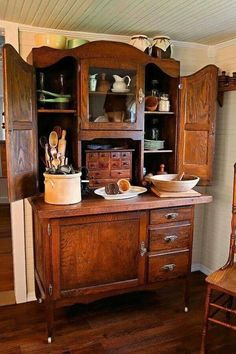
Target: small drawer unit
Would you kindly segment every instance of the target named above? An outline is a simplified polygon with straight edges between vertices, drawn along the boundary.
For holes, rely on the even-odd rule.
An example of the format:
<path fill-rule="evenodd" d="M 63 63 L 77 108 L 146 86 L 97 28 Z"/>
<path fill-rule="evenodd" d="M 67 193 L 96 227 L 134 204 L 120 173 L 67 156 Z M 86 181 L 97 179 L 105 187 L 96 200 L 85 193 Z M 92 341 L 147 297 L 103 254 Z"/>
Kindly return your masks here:
<path fill-rule="evenodd" d="M 154 282 L 181 277 L 187 277 L 190 270 L 191 260 L 192 239 L 193 227 L 193 220 L 194 210 L 192 206 L 186 206 L 182 207 L 173 207 L 150 210 L 150 220 L 148 228 L 148 249 L 147 260 L 148 264 L 147 275 L 148 282 Z"/>
<path fill-rule="evenodd" d="M 85 150 L 86 158 L 86 166 L 88 170 L 89 184 L 90 187 L 95 188 L 104 186 L 109 183 L 118 181 L 121 178 L 132 179 L 132 155 L 133 149 L 128 149 L 124 150 L 103 150 L 94 152 L 90 150 Z"/>

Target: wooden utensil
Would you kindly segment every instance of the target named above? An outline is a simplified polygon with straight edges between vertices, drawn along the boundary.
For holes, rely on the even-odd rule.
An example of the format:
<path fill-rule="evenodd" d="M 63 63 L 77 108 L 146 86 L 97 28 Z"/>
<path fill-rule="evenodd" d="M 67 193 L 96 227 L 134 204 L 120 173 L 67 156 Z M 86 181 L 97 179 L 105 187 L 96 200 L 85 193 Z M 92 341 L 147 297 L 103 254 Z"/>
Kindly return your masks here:
<path fill-rule="evenodd" d="M 61 138 L 58 143 L 58 153 L 62 154 L 61 155 L 61 156 L 65 156 L 66 146 L 66 139 L 65 141 L 66 134 L 66 130 L 62 130 L 62 134 Z"/>
<path fill-rule="evenodd" d="M 59 126 L 54 126 L 53 131 L 54 131 L 57 133 L 59 140 L 61 138 L 62 134 L 62 128 Z"/>
<path fill-rule="evenodd" d="M 181 181 L 184 175 L 184 172 L 180 173 L 176 174 L 178 175 L 172 180 L 175 181 Z"/>
<path fill-rule="evenodd" d="M 49 136 L 49 144 L 51 148 L 56 148 L 58 144 L 58 136 L 56 131 L 51 131 L 51 132 Z"/>
<path fill-rule="evenodd" d="M 48 144 L 48 140 L 47 137 L 43 136 L 42 135 L 39 139 L 40 146 L 44 149 L 45 149 L 45 145 Z"/>
<path fill-rule="evenodd" d="M 50 168 L 51 166 L 51 164 L 49 152 L 48 149 L 49 151 L 49 145 L 47 144 L 45 144 L 45 158 L 46 166 Z"/>

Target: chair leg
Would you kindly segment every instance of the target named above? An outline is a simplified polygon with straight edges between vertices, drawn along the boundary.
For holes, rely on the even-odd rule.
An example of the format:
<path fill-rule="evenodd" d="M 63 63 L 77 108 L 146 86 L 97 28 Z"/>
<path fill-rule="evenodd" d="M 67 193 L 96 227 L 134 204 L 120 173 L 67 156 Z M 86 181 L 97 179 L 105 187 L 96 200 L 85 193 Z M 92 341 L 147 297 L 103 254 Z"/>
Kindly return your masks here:
<path fill-rule="evenodd" d="M 209 309 L 209 305 L 211 296 L 211 292 L 212 290 L 210 285 L 207 285 L 207 290 L 205 302 L 205 310 L 203 327 L 202 334 L 201 345 L 200 354 L 205 354 L 206 352 L 206 345 L 207 337 L 208 325 Z"/>
<path fill-rule="evenodd" d="M 227 307 L 228 309 L 232 309 L 233 303 L 233 298 L 234 300 L 233 296 L 229 296 L 228 302 L 227 303 Z M 226 319 L 229 324 L 231 317 L 231 313 L 227 311 L 226 314 Z"/>

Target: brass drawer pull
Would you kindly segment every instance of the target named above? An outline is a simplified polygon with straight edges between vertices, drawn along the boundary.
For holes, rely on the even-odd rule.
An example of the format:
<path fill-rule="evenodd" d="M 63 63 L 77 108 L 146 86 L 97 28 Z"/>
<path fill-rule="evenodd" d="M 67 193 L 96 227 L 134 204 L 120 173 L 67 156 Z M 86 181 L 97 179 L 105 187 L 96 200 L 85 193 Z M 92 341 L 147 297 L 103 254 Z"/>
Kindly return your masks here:
<path fill-rule="evenodd" d="M 167 243 L 174 242 L 177 238 L 178 240 L 178 236 L 176 235 L 169 235 L 164 237 L 164 241 Z"/>
<path fill-rule="evenodd" d="M 168 271 L 173 271 L 176 266 L 176 264 L 167 264 L 163 266 L 162 269 Z"/>
<path fill-rule="evenodd" d="M 147 247 L 146 249 L 145 244 L 142 240 L 140 247 L 140 255 L 142 256 L 146 255 L 144 254 L 147 253 Z"/>
<path fill-rule="evenodd" d="M 177 213 L 168 213 L 165 215 L 166 219 L 170 220 L 171 219 L 176 219 L 177 218 L 179 214 Z"/>

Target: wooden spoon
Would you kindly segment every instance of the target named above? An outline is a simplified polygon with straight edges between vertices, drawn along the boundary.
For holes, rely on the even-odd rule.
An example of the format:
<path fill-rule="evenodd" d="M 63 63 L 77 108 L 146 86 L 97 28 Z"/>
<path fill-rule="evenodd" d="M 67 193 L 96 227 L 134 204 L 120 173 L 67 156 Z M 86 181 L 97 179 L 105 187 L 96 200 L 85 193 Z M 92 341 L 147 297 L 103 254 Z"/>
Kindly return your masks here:
<path fill-rule="evenodd" d="M 58 144 L 58 136 L 56 131 L 51 131 L 51 132 L 49 136 L 49 144 L 51 148 L 56 148 Z"/>
<path fill-rule="evenodd" d="M 178 175 L 171 181 L 181 181 L 184 176 L 184 172 L 180 173 L 176 174 Z"/>

